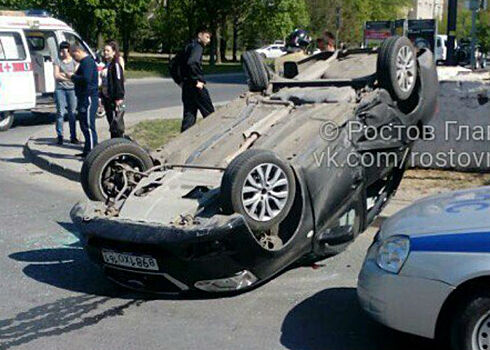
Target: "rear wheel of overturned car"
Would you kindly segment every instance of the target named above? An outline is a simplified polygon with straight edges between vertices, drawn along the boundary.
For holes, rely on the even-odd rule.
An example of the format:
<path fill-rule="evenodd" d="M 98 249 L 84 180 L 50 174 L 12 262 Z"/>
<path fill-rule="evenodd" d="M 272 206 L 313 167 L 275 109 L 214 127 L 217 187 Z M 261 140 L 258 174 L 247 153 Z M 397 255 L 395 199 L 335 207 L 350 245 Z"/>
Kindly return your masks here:
<path fill-rule="evenodd" d="M 14 120 L 14 116 L 12 112 L 0 112 L 0 131 L 7 131 L 12 125 Z"/>
<path fill-rule="evenodd" d="M 251 92 L 261 92 L 265 91 L 268 87 L 269 83 L 269 75 L 267 69 L 263 60 L 257 52 L 253 51 L 247 51 L 242 55 L 244 69 L 247 77 L 249 88 Z"/>
<path fill-rule="evenodd" d="M 81 183 L 84 190 L 89 199 L 96 201 L 105 201 L 116 198 L 124 189 L 125 194 L 129 193 L 134 186 L 141 178 L 136 172 L 145 172 L 153 167 L 153 162 L 148 152 L 135 143 L 125 138 L 116 138 L 104 142 L 95 147 L 83 163 L 81 174 Z M 123 167 L 137 171 L 135 172 L 129 172 L 124 170 Z"/>
<path fill-rule="evenodd" d="M 490 349 L 490 292 L 486 291 L 482 285 L 482 289 L 473 292 L 469 294 L 460 302 L 452 319 L 452 323 L 448 333 L 446 333 L 450 338 L 450 344 L 452 349 L 465 350 L 486 350 Z M 442 339 L 442 343 L 446 343 Z"/>
<path fill-rule="evenodd" d="M 395 36 L 385 41 L 382 45 L 379 51 L 377 65 L 377 77 L 380 87 L 389 91 L 393 98 L 402 101 L 407 100 L 412 94 L 415 88 L 417 81 L 418 70 L 417 65 L 417 54 L 415 48 L 412 43 L 408 38 Z"/>
<path fill-rule="evenodd" d="M 252 149 L 244 152 L 238 156 L 230 163 L 223 176 L 221 186 L 222 208 L 227 213 L 235 212 L 243 215 L 247 223 L 254 232 L 271 230 L 285 219 L 292 207 L 296 191 L 295 177 L 292 168 L 273 153 L 269 151 Z"/>

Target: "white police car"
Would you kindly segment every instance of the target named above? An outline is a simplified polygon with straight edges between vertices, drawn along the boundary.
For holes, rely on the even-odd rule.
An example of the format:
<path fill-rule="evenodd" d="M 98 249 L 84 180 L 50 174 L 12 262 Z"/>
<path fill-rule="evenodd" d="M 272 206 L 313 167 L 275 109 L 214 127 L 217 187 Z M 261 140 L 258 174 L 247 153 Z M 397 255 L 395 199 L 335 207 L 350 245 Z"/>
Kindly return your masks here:
<path fill-rule="evenodd" d="M 369 250 L 358 280 L 358 295 L 362 308 L 378 321 L 397 330 L 439 340 L 454 349 L 487 350 L 490 346 L 490 186 L 477 189 L 460 191 L 425 198 L 402 210 L 384 222 Z"/>

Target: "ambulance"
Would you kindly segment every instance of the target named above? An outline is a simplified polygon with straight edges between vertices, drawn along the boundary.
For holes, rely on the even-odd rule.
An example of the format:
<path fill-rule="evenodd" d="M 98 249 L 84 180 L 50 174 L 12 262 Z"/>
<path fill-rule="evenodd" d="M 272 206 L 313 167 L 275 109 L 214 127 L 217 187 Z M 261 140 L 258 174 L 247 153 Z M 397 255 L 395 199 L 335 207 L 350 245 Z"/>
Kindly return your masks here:
<path fill-rule="evenodd" d="M 18 111 L 31 111 L 47 100 L 52 102 L 55 89 L 55 83 L 53 62 L 59 55 L 59 45 L 62 41 L 66 41 L 73 45 L 77 45 L 85 49 L 95 59 L 96 57 L 90 48 L 82 39 L 68 24 L 51 17 L 46 11 L 0 11 L 0 131 L 8 130 L 14 121 L 13 112 Z"/>

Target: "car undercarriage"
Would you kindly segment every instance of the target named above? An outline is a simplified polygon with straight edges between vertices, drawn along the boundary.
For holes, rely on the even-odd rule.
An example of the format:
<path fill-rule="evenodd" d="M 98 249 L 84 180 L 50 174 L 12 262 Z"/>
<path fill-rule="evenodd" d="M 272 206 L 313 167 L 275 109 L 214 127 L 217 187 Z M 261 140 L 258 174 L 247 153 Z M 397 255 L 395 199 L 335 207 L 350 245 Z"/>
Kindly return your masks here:
<path fill-rule="evenodd" d="M 180 293 L 191 290 L 210 292 L 242 292 L 258 286 L 295 264 L 314 262 L 339 253 L 373 222 L 400 184 L 415 137 L 410 132 L 421 129 L 436 112 L 438 83 L 433 56 L 428 50 L 417 52 L 406 38 L 393 37 L 376 50 L 351 50 L 317 54 L 299 62 L 286 62 L 283 78 L 273 74 L 258 55 L 251 52 L 244 54 L 244 65 L 249 81 L 250 92 L 245 93 L 161 148 L 148 153 L 129 139 L 112 139 L 101 144 L 87 157 L 82 170 L 82 185 L 90 200 L 78 203 L 70 214 L 81 233 L 85 249 L 92 260 L 102 267 L 109 278 L 129 288 L 158 293 Z M 384 154 L 393 155 L 367 166 L 363 160 L 366 155 L 374 159 Z"/>

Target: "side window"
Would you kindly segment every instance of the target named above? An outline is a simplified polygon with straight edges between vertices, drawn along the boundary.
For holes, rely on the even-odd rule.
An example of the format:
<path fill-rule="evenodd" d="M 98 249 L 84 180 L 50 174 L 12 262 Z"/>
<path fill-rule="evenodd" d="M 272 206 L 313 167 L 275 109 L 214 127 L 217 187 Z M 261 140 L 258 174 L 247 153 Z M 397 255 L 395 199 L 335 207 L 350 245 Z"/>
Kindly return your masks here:
<path fill-rule="evenodd" d="M 70 43 L 70 45 L 75 45 L 80 47 L 84 49 L 85 52 L 89 53 L 88 49 L 87 48 L 83 42 L 79 37 L 72 33 L 66 32 L 64 32 L 64 34 L 66 41 Z"/>
<path fill-rule="evenodd" d="M 27 39 L 31 54 L 40 56 L 49 57 L 53 60 L 58 56 L 58 45 L 54 31 L 30 31 L 26 30 L 26 39 Z"/>
<path fill-rule="evenodd" d="M 19 33 L 2 32 L 0 35 L 0 60 L 25 60 L 27 56 L 26 57 L 26 53 L 23 42 Z"/>

